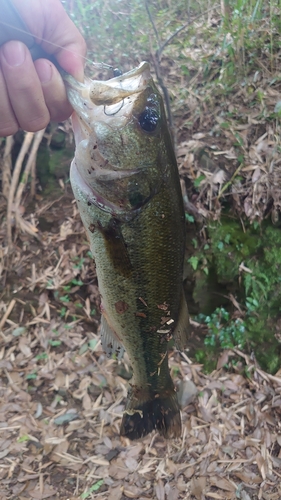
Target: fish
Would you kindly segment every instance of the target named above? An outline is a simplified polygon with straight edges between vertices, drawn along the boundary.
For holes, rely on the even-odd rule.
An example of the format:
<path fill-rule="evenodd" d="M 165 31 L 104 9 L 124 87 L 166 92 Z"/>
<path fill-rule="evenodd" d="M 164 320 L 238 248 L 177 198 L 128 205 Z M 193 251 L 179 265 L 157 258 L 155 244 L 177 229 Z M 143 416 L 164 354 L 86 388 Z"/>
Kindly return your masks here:
<path fill-rule="evenodd" d="M 74 110 L 72 119 L 76 148 L 70 171 L 70 180 L 79 211 L 88 236 L 92 253 L 94 257 L 101 301 L 101 344 L 107 355 L 120 359 L 125 349 L 133 370 L 119 434 L 133 440 L 142 438 L 155 429 L 166 438 L 175 438 L 181 436 L 181 417 L 175 387 L 171 377 L 168 362 L 169 354 L 168 343 L 173 338 L 178 349 L 186 349 L 189 333 L 189 316 L 183 288 L 183 268 L 185 245 L 185 215 L 177 165 L 162 98 L 152 78 L 149 63 L 143 61 L 139 66 L 123 74 L 105 81 L 87 79 L 84 83 L 79 83 L 69 75 L 64 76 L 68 98 Z"/>

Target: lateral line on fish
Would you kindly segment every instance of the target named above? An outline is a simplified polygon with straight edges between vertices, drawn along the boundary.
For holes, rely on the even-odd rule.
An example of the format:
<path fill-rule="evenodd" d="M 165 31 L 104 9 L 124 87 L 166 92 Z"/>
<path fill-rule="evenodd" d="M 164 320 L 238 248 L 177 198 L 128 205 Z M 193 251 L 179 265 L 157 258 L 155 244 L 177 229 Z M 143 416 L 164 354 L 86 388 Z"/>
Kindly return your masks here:
<path fill-rule="evenodd" d="M 105 63 L 100 63 L 94 62 L 90 59 L 85 56 L 81 56 L 85 61 L 99 69 L 109 69 L 110 71 L 114 67 Z M 0 20 L 0 24 L 13 29 L 17 31 L 33 37 L 35 38 L 35 37 L 30 31 L 19 28 L 9 23 Z M 50 41 L 42 37 L 41 41 L 49 44 L 56 48 L 64 50 L 76 56 L 79 55 L 74 51 L 66 48 L 60 45 Z"/>

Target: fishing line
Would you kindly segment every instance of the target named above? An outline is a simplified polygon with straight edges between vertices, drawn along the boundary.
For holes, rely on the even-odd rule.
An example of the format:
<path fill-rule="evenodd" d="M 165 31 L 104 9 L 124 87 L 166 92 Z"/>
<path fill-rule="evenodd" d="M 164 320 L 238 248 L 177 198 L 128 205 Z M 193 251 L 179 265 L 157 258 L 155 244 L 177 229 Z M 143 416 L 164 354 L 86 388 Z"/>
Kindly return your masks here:
<path fill-rule="evenodd" d="M 109 65 L 105 63 L 97 63 L 84 56 L 81 56 L 85 61 L 94 66 L 98 69 L 102 69 L 113 70 L 113 66 Z M 13 29 L 26 35 L 31 36 L 35 38 L 33 34 L 30 31 L 22 29 L 10 24 L 0 20 L 0 24 Z M 44 38 L 41 38 L 41 41 L 46 43 L 59 49 L 65 50 L 73 55 L 77 56 L 77 53 L 60 45 L 50 41 Z M 41 45 L 37 44 L 35 44 L 39 46 Z M 53 54 L 49 54 L 50 56 Z"/>
<path fill-rule="evenodd" d="M 90 59 L 84 56 L 81 56 L 84 60 L 98 69 L 104 69 L 113 71 L 114 77 L 122 76 L 122 72 L 117 68 L 114 69 L 114 67 L 105 63 L 100 63 L 94 62 Z M 31 37 L 35 38 L 33 34 L 29 31 L 18 27 L 6 22 L 0 20 L 0 24 L 22 33 Z M 44 42 L 54 47 L 59 49 L 64 50 L 74 55 L 78 55 L 74 51 L 64 47 L 60 45 L 50 41 L 42 37 L 40 42 Z M 124 99 L 123 99 L 120 106 L 118 110 L 111 114 L 106 112 L 106 106 L 104 106 L 104 114 L 108 116 L 113 116 L 118 114 L 124 105 Z M 56 54 L 50 54 L 46 53 L 46 56 L 51 56 Z M 40 44 L 34 43 L 40 47 Z"/>
<path fill-rule="evenodd" d="M 107 116 L 114 116 L 120 112 L 124 105 L 124 99 L 122 99 L 122 102 L 118 110 L 112 113 L 107 113 L 106 110 L 106 105 L 104 105 L 104 114 Z"/>

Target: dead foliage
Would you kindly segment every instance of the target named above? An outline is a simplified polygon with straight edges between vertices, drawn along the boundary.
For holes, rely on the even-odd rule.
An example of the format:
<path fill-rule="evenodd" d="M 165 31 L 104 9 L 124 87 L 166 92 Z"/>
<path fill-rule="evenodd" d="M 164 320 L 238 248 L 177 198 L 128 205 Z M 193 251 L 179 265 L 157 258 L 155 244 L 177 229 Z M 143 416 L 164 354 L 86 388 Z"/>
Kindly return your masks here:
<path fill-rule="evenodd" d="M 193 215 L 219 219 L 222 208 L 226 205 L 240 216 L 245 216 L 251 221 L 270 217 L 275 224 L 278 220 L 281 206 L 280 125 L 280 81 L 279 68 L 280 50 L 275 42 L 275 35 L 268 15 L 255 25 L 255 38 L 258 49 L 249 43 L 251 29 L 246 20 L 239 43 L 235 38 L 235 27 L 222 29 L 222 19 L 220 10 L 216 4 L 206 17 L 191 19 L 187 32 L 174 39 L 172 44 L 167 47 L 156 64 L 152 57 L 154 66 L 161 65 L 161 73 L 165 87 L 169 89 L 175 123 L 178 165 L 188 199 L 186 209 Z M 266 39 L 272 39 L 271 55 L 266 48 Z"/>
<path fill-rule="evenodd" d="M 126 500 L 131 498 L 165 500 L 253 499 L 278 500 L 281 494 L 281 377 L 266 375 L 246 356 L 238 352 L 226 352 L 218 364 L 218 369 L 210 375 L 205 375 L 200 365 L 192 363 L 185 353 L 171 352 L 170 365 L 179 386 L 182 409 L 183 431 L 181 439 L 166 441 L 155 433 L 138 442 L 119 438 L 119 429 L 130 375 L 126 356 L 121 364 L 106 358 L 101 348 L 97 331 L 98 316 L 91 317 L 90 311 L 99 304 L 93 267 L 79 217 L 70 197 L 66 195 L 56 202 L 39 202 L 33 216 L 35 223 L 44 215 L 53 219 L 52 227 L 48 232 L 39 231 L 39 240 L 31 240 L 23 233 L 14 252 L 7 253 L 3 244 L 1 277 L 6 284 L 6 293 L 2 291 L 0 300 L 1 320 L 0 347 L 0 499 L 92 499 Z M 223 367 L 231 355 L 238 361 L 231 372 L 226 372 Z M 68 284 L 69 302 L 60 301 Z M 83 281 L 84 286 L 75 286 L 75 279 Z M 85 286 L 85 296 L 80 294 Z"/>
<path fill-rule="evenodd" d="M 227 202 L 240 215 L 245 216 L 251 220 L 262 220 L 270 214 L 273 223 L 278 221 L 281 204 L 281 171 L 279 154 L 280 142 L 280 128 L 279 123 L 268 123 L 267 117 L 257 119 L 261 111 L 258 106 L 253 109 L 252 97 L 244 100 L 244 106 L 248 106 L 248 110 L 244 117 L 246 124 L 239 124 L 236 119 L 226 119 L 219 116 L 222 107 L 221 102 L 218 106 L 220 110 L 215 111 L 214 116 L 210 117 L 210 122 L 202 124 L 195 133 L 191 130 L 179 144 L 177 153 L 180 173 L 188 187 L 188 192 L 193 203 L 203 217 L 219 218 L 223 203 Z M 280 90 L 268 88 L 265 92 L 266 104 L 273 112 Z M 241 93 L 230 103 L 224 103 L 227 110 L 241 107 Z M 233 145 L 239 140 L 239 148 Z M 193 189 L 195 184 L 197 192 Z"/>
<path fill-rule="evenodd" d="M 170 363 L 173 377 L 177 379 L 182 410 L 183 431 L 181 439 L 166 441 L 155 433 L 138 442 L 119 438 L 119 431 L 130 374 L 126 355 L 122 363 L 107 359 L 101 349 L 98 331 L 98 290 L 92 262 L 82 226 L 71 195 L 63 193 L 60 199 L 47 202 L 37 197 L 34 210 L 26 212 L 25 217 L 36 230 L 37 238 L 33 239 L 26 233 L 19 234 L 12 250 L 7 247 L 5 241 L 7 227 L 4 221 L 0 229 L 0 278 L 3 285 L 0 298 L 0 500 L 84 499 L 223 500 L 280 500 L 281 493 L 281 374 L 267 375 L 249 357 L 238 351 L 223 352 L 215 372 L 208 375 L 184 353 L 171 352 Z M 230 97 L 211 86 L 203 85 L 220 73 L 220 61 L 210 51 L 211 71 L 206 78 L 203 61 L 211 47 L 197 38 L 196 47 L 185 48 L 183 53 L 189 60 L 189 77 L 180 76 L 170 57 L 161 61 L 167 87 L 174 81 L 174 109 L 178 131 L 177 152 L 187 210 L 196 217 L 219 217 L 223 201 L 230 200 L 235 210 L 251 219 L 261 219 L 269 214 L 276 221 L 280 208 L 280 127 L 278 117 L 272 118 L 280 92 L 280 81 L 275 67 L 270 68 L 261 57 L 258 69 L 234 87 Z M 236 361 L 231 372 L 223 369 L 230 356 Z M 5 185 L 11 182 L 10 164 L 7 160 Z M 217 20 L 210 17 L 209 22 L 216 30 Z M 7 210 L 1 200 L 1 211 Z"/>

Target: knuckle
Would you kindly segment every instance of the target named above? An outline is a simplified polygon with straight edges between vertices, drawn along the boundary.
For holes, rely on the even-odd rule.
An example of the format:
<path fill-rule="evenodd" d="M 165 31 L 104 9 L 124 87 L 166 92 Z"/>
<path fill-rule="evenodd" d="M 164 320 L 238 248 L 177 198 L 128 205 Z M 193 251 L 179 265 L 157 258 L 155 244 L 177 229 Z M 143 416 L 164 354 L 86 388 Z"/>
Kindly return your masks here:
<path fill-rule="evenodd" d="M 69 104 L 70 103 L 67 103 L 63 106 L 59 106 L 61 105 L 55 106 L 57 107 L 53 106 L 49 107 L 50 116 L 52 121 L 60 122 L 68 119 L 72 113 L 72 109 Z"/>
<path fill-rule="evenodd" d="M 27 121 L 23 119 L 20 123 L 21 128 L 26 131 L 31 132 L 36 132 L 45 128 L 48 124 L 50 120 L 50 116 L 47 113 L 42 115 L 31 118 Z"/>
<path fill-rule="evenodd" d="M 19 127 L 17 123 L 16 122 L 8 123 L 0 124 L 0 137 L 5 137 L 13 135 L 19 130 Z"/>

